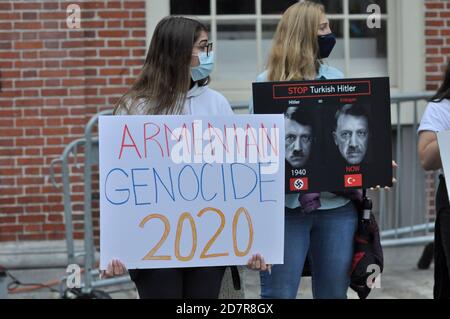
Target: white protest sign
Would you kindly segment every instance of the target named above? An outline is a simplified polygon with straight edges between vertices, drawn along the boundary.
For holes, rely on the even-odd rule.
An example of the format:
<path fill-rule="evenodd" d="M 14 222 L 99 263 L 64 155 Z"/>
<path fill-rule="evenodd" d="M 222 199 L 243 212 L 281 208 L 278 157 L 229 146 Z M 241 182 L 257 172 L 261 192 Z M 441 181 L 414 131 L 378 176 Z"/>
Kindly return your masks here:
<path fill-rule="evenodd" d="M 284 120 L 283 115 L 252 115 L 241 116 L 194 117 L 190 116 L 102 116 L 99 122 L 100 164 L 100 268 L 105 270 L 109 261 L 119 258 L 129 269 L 144 268 L 165 268 L 234 265 L 244 265 L 253 253 L 262 253 L 267 263 L 282 264 L 284 248 L 284 187 L 285 183 Z"/>
<path fill-rule="evenodd" d="M 441 132 L 437 133 L 439 147 L 444 173 L 447 178 L 446 177 L 446 182 L 447 190 L 450 191 L 450 135 L 450 131 L 443 131 L 445 132 Z M 450 192 L 449 193 L 449 199 L 450 197 Z"/>

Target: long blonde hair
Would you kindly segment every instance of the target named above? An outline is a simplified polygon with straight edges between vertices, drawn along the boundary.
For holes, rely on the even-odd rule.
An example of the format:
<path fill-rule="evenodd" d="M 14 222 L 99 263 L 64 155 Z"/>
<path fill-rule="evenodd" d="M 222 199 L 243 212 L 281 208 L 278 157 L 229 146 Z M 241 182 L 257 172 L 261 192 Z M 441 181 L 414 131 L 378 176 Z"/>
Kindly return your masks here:
<path fill-rule="evenodd" d="M 321 16 L 326 12 L 323 5 L 309 1 L 304 1 L 295 4 L 288 8 L 281 18 L 276 31 L 268 61 L 268 81 L 277 81 L 310 80 L 316 77 L 320 66 L 318 41 L 317 39 Z"/>

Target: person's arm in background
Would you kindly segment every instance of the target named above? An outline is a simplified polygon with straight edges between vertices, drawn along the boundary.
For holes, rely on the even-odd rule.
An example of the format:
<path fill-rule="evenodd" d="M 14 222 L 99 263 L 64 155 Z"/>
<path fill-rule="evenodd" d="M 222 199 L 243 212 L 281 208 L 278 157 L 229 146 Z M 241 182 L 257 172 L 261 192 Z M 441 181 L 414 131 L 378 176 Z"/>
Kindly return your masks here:
<path fill-rule="evenodd" d="M 254 110 L 253 99 L 252 97 L 251 100 L 249 102 L 249 109 L 248 107 L 249 114 L 254 114 Z"/>
<path fill-rule="evenodd" d="M 259 75 L 258 76 L 256 80 L 257 83 L 265 82 L 269 81 L 267 79 L 268 74 L 267 70 L 265 71 Z M 254 110 L 253 95 L 252 95 L 249 102 L 249 106 L 248 111 L 249 109 L 249 114 L 254 114 Z"/>
<path fill-rule="evenodd" d="M 442 168 L 442 163 L 436 133 L 431 131 L 424 131 L 420 133 L 419 138 L 418 148 L 419 156 L 421 163 L 422 167 L 427 171 L 432 171 L 437 170 Z"/>

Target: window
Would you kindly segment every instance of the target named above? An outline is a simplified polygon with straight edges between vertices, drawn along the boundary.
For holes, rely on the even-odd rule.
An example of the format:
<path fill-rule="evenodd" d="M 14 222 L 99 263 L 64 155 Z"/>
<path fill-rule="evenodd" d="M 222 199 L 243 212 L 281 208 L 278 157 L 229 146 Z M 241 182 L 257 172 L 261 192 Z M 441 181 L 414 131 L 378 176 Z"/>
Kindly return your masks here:
<path fill-rule="evenodd" d="M 279 20 L 283 12 L 291 5 L 297 2 L 296 0 L 147 0 L 154 3 L 153 9 L 165 2 L 166 11 L 162 16 L 169 14 L 188 16 L 200 20 L 210 27 L 210 38 L 214 43 L 216 58 L 216 66 L 213 75 L 212 87 L 221 90 L 233 103 L 249 101 L 251 93 L 251 84 L 259 73 L 264 70 L 269 49 Z M 337 36 L 338 42 L 328 61 L 329 64 L 340 69 L 349 77 L 380 76 L 391 76 L 391 86 L 399 86 L 398 80 L 407 69 L 396 62 L 401 51 L 397 48 L 395 32 L 400 33 L 399 24 L 388 18 L 401 8 L 406 7 L 405 0 L 392 1 L 382 0 L 312 0 L 324 4 L 333 31 Z M 371 4 L 378 4 L 381 10 L 381 28 L 369 29 L 366 22 L 369 15 L 366 8 Z M 407 5 L 420 8 L 420 0 L 409 0 Z"/>

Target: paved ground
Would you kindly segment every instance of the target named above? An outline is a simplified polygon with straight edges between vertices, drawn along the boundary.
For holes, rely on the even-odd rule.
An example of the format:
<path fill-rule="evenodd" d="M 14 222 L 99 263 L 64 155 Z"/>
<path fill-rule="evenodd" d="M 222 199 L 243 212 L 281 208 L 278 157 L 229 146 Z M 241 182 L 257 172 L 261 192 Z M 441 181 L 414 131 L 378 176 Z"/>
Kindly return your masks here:
<path fill-rule="evenodd" d="M 385 260 L 385 270 L 381 277 L 381 289 L 374 289 L 368 298 L 372 299 L 425 299 L 432 298 L 433 278 L 433 265 L 427 270 L 418 270 L 416 264 L 422 253 L 423 247 L 417 246 L 418 247 L 384 248 Z M 259 298 L 259 279 L 257 274 L 247 272 L 246 285 L 246 298 Z M 311 286 L 311 278 L 303 278 L 301 284 L 297 297 L 303 299 L 312 299 Z M 350 289 L 347 296 L 351 299 L 358 299 L 358 296 Z"/>
<path fill-rule="evenodd" d="M 421 255 L 423 247 L 418 246 L 414 247 L 405 247 L 385 249 L 385 271 L 382 276 L 380 289 L 375 289 L 369 297 L 373 299 L 425 299 L 432 298 L 433 276 L 433 266 L 428 270 L 418 270 L 416 264 Z M 64 269 L 34 269 L 32 270 L 16 270 L 10 272 L 16 277 L 23 282 L 31 283 L 51 281 L 53 279 L 62 277 L 64 274 Z M 259 278 L 258 273 L 250 271 L 244 271 L 244 277 L 245 297 L 251 299 L 255 299 L 259 298 Z M 128 284 L 124 285 L 111 287 L 105 290 L 110 292 L 113 298 L 136 298 L 136 293 L 133 285 Z M 8 298 L 58 298 L 60 294 L 49 292 L 48 288 L 24 293 L 10 294 Z M 297 298 L 308 299 L 312 298 L 311 291 L 311 280 L 308 278 L 303 279 Z M 355 299 L 357 296 L 353 291 L 349 290 L 349 298 Z"/>

